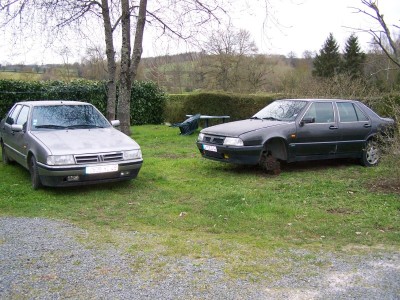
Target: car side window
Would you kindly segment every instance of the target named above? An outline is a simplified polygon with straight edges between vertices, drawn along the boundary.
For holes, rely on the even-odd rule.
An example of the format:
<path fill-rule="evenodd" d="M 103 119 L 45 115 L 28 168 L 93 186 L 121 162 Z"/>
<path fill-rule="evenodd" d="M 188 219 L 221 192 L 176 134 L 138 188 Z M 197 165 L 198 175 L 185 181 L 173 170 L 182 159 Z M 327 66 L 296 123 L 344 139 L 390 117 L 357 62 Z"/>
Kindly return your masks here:
<path fill-rule="evenodd" d="M 339 114 L 340 123 L 341 122 L 356 122 L 359 120 L 358 119 L 355 108 L 353 104 L 354 103 L 346 102 L 341 102 L 337 103 Z"/>
<path fill-rule="evenodd" d="M 304 118 L 315 118 L 315 123 L 329 123 L 334 122 L 334 112 L 332 102 L 314 102 L 309 108 L 306 114 L 305 114 Z"/>
<path fill-rule="evenodd" d="M 368 121 L 368 119 L 359 107 L 353 103 L 347 102 L 341 102 L 337 103 L 339 113 L 340 121 L 341 122 L 351 122 L 364 121 Z"/>
<path fill-rule="evenodd" d="M 358 121 L 369 121 L 368 117 L 365 114 L 357 105 L 354 105 L 357 115 Z"/>
<path fill-rule="evenodd" d="M 12 125 L 15 124 L 16 120 L 17 117 L 22 107 L 22 105 L 17 105 L 13 110 L 8 116 L 6 120 L 6 122 L 8 125 Z"/>
<path fill-rule="evenodd" d="M 23 106 L 20 112 L 16 121 L 16 124 L 19 125 L 23 125 L 23 128 L 26 129 L 27 122 L 29 110 L 29 107 L 27 106 Z"/>

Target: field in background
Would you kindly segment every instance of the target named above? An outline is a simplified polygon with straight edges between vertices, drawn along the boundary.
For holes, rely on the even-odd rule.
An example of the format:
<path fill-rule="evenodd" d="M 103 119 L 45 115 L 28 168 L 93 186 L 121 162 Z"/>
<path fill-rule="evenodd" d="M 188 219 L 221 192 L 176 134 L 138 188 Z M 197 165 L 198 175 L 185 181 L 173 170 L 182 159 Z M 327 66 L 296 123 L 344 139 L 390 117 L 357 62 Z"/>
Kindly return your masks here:
<path fill-rule="evenodd" d="M 17 80 L 32 81 L 36 81 L 41 80 L 42 76 L 42 74 L 35 73 L 21 72 L 7 72 L 1 71 L 0 74 L 0 80 Z"/>

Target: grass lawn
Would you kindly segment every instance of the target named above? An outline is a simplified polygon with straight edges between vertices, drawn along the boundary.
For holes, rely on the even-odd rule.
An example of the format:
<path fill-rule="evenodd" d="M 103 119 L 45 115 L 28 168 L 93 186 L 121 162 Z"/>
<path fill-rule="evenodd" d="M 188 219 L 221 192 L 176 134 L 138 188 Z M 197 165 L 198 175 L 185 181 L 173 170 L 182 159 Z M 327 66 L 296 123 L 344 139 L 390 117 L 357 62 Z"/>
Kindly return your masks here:
<path fill-rule="evenodd" d="M 33 81 L 37 81 L 41 79 L 42 75 L 43 74 L 33 73 L 13 72 L 0 72 L 0 80 L 18 80 Z"/>
<path fill-rule="evenodd" d="M 133 126 L 133 136 L 142 147 L 144 163 L 137 179 L 130 182 L 58 189 L 47 188 L 36 191 L 31 190 L 28 171 L 17 165 L 0 165 L 0 215 L 9 216 L 45 217 L 66 220 L 88 230 L 93 241 L 119 244 L 129 251 L 154 251 L 162 255 L 188 255 L 200 258 L 210 256 L 232 261 L 235 265 L 261 259 L 277 249 L 290 249 L 294 247 L 313 250 L 340 250 L 350 246 L 381 246 L 398 248 L 400 244 L 400 195 L 393 192 L 372 189 L 375 183 L 391 176 L 390 164 L 383 164 L 374 168 L 365 168 L 354 162 L 344 161 L 313 162 L 287 165 L 280 176 L 267 175 L 254 167 L 241 167 L 202 159 L 195 145 L 197 134 L 189 136 L 178 136 L 179 129 L 161 125 Z"/>

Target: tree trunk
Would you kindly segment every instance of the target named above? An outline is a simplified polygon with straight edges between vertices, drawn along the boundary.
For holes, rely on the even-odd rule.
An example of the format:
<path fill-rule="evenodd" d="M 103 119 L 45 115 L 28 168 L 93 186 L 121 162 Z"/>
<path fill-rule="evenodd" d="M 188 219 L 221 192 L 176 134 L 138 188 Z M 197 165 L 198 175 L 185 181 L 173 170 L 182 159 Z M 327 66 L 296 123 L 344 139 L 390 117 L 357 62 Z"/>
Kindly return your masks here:
<path fill-rule="evenodd" d="M 132 80 L 130 74 L 130 68 L 131 60 L 130 56 L 131 52 L 130 29 L 130 17 L 129 0 L 121 0 L 121 4 L 122 14 L 121 18 L 122 34 L 121 61 L 120 85 L 119 90 L 118 109 L 117 114 L 121 124 L 121 131 L 126 134 L 130 136 L 130 100 L 131 96 Z"/>
<path fill-rule="evenodd" d="M 102 14 L 104 23 L 105 41 L 106 45 L 107 67 L 108 72 L 107 91 L 107 108 L 106 115 L 107 119 L 111 121 L 115 119 L 116 103 L 116 71 L 115 52 L 113 42 L 113 32 L 111 24 L 109 7 L 108 4 L 108 0 L 101 0 L 102 8 Z"/>
<path fill-rule="evenodd" d="M 137 72 L 141 58 L 141 57 L 143 50 L 142 46 L 143 42 L 143 37 L 145 25 L 146 18 L 147 0 L 141 0 L 140 2 L 138 18 L 137 19 L 135 36 L 133 53 L 132 54 L 132 62 L 131 69 L 130 71 L 132 80 L 136 79 Z"/>
<path fill-rule="evenodd" d="M 130 55 L 131 51 L 130 30 L 130 19 L 129 0 L 121 0 L 122 15 L 121 19 L 122 33 L 121 64 L 121 70 L 118 105 L 118 118 L 121 123 L 121 131 L 130 136 L 130 107 L 132 83 L 136 76 L 142 53 L 142 46 L 146 15 L 147 0 L 140 0 L 139 12 L 136 25 L 134 47 L 131 59 Z"/>

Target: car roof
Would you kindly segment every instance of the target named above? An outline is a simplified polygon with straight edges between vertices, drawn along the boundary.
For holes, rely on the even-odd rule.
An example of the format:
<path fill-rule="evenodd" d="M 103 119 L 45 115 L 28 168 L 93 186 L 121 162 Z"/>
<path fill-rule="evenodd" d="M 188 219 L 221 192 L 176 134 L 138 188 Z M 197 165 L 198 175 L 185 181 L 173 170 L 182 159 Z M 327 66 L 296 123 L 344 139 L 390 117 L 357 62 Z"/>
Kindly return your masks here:
<path fill-rule="evenodd" d="M 32 101 L 24 101 L 16 103 L 17 104 L 19 104 L 31 106 L 42 106 L 61 105 L 87 105 L 90 103 L 80 101 L 66 100 L 36 100 Z"/>
<path fill-rule="evenodd" d="M 283 100 L 298 101 L 315 102 L 315 101 L 320 102 L 328 101 L 330 102 L 334 101 L 347 102 L 352 102 L 357 101 L 359 100 L 342 99 L 331 99 L 313 98 L 298 98 L 294 99 L 280 99 L 276 101 Z"/>

